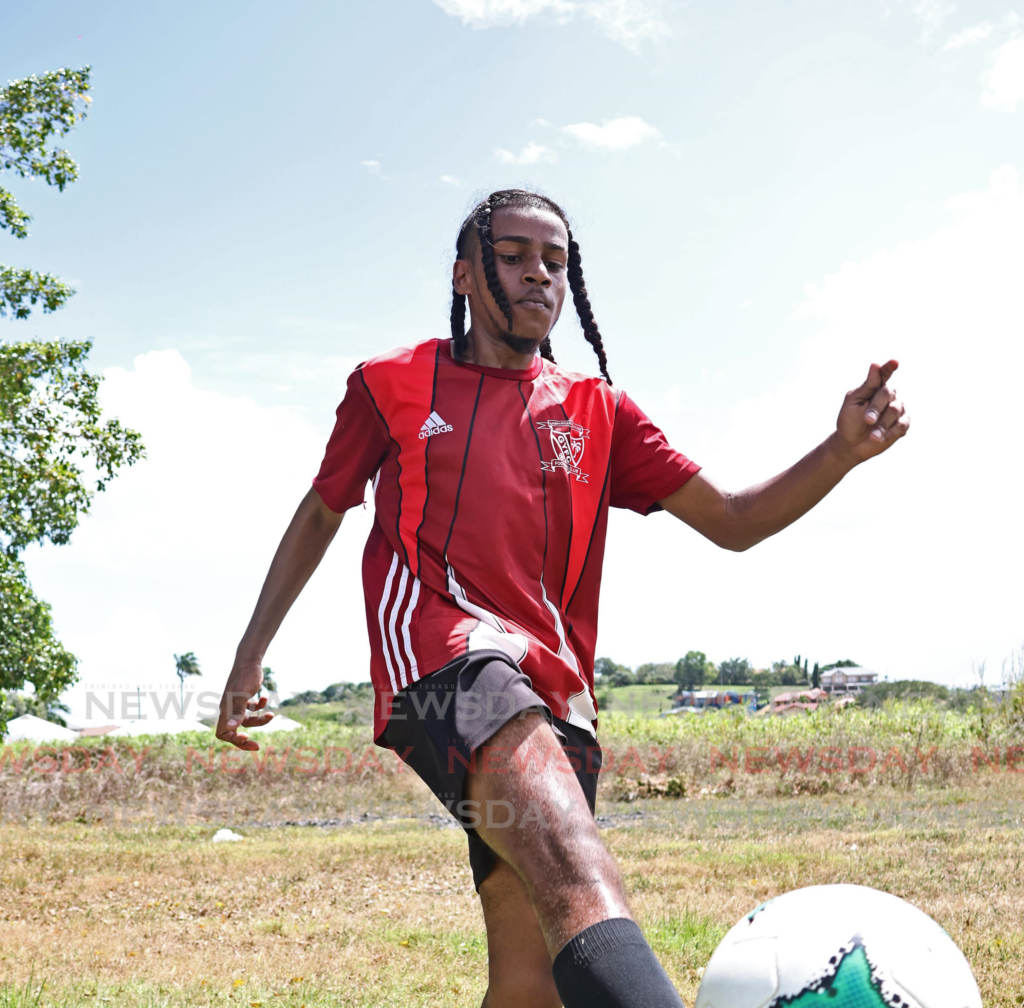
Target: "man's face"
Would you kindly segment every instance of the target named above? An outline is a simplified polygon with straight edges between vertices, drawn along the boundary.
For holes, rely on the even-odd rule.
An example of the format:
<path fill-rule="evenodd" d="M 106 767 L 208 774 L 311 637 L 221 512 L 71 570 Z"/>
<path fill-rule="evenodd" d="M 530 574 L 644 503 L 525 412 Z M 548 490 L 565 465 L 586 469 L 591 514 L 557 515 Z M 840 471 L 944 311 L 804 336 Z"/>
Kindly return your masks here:
<path fill-rule="evenodd" d="M 474 327 L 486 321 L 488 334 L 499 338 L 519 354 L 534 351 L 558 320 L 568 287 L 566 271 L 568 239 L 566 227 L 558 217 L 549 211 L 530 207 L 505 207 L 493 212 L 491 222 L 495 266 L 498 278 L 512 309 L 512 332 L 508 330 L 507 321 L 488 290 L 479 247 L 475 241 L 472 261 L 460 260 L 455 263 L 454 281 L 456 292 L 469 295 Z"/>

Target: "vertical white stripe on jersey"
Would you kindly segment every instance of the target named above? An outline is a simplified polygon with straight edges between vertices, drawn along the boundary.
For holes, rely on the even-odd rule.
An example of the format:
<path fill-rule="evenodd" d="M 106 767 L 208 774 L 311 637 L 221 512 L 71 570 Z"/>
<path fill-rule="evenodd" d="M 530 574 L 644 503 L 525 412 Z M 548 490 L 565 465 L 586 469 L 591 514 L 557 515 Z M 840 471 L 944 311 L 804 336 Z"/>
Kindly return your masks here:
<path fill-rule="evenodd" d="M 387 633 L 385 627 L 385 613 L 390 594 L 395 572 L 398 565 L 398 555 L 394 552 L 392 562 L 387 576 L 378 611 L 378 617 L 381 635 L 382 646 L 393 692 L 399 691 L 389 651 Z"/>
<path fill-rule="evenodd" d="M 574 653 L 568 645 L 563 625 L 558 610 L 548 598 L 542 576 L 540 580 L 543 602 L 552 614 L 559 642 L 558 657 L 567 663 L 575 674 L 580 675 L 578 662 Z"/>
<path fill-rule="evenodd" d="M 447 562 L 448 588 L 460 608 L 477 618 L 484 626 L 478 626 L 467 636 L 467 650 L 496 649 L 508 654 L 514 661 L 519 662 L 527 655 L 529 645 L 526 637 L 521 634 L 509 632 L 495 615 L 468 600 L 464 588 L 456 581 L 454 569 Z M 498 633 L 490 633 L 485 626 L 498 631 Z"/>
<path fill-rule="evenodd" d="M 567 701 L 568 711 L 567 721 L 593 734 L 594 730 L 591 722 L 597 718 L 597 712 L 585 681 L 582 690 L 570 696 Z M 547 597 L 542 575 L 540 582 L 543 600 L 553 617 L 559 641 L 558 657 L 566 662 L 577 676 L 582 680 L 577 659 L 567 641 L 564 629 L 558 609 Z"/>
<path fill-rule="evenodd" d="M 411 597 L 407 607 L 402 625 L 402 632 L 406 653 L 411 664 L 410 674 L 411 682 L 419 679 L 418 665 L 416 661 L 412 647 L 409 629 L 412 616 L 418 602 L 421 581 L 414 577 Z"/>
<path fill-rule="evenodd" d="M 396 593 L 395 601 L 391 608 L 390 618 L 388 623 L 390 640 L 392 644 L 395 663 L 398 669 L 398 677 L 402 688 L 408 686 L 411 681 L 407 679 L 405 665 L 400 652 L 396 629 L 396 623 L 401 606 L 405 599 L 408 583 L 409 569 L 402 564 L 402 571 L 398 589 Z"/>
<path fill-rule="evenodd" d="M 447 566 L 448 588 L 459 607 L 504 635 L 507 631 L 496 616 L 483 608 L 468 601 L 465 590 L 456 580 L 454 571 L 449 562 Z"/>

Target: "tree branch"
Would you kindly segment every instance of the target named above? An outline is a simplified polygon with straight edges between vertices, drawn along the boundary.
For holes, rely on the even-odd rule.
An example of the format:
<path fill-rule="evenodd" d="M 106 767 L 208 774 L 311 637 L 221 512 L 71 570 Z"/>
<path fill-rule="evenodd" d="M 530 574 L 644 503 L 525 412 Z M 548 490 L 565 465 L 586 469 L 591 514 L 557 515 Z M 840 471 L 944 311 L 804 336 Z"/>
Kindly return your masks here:
<path fill-rule="evenodd" d="M 14 237 L 22 239 L 28 236 L 27 225 L 31 219 L 30 215 L 20 208 L 12 195 L 0 187 L 0 228 L 9 229 Z"/>
<path fill-rule="evenodd" d="M 51 274 L 37 273 L 28 269 L 16 269 L 0 264 L 0 317 L 10 314 L 17 319 L 27 318 L 31 312 L 31 307 L 41 301 L 43 312 L 52 312 L 62 307 L 76 291 Z"/>

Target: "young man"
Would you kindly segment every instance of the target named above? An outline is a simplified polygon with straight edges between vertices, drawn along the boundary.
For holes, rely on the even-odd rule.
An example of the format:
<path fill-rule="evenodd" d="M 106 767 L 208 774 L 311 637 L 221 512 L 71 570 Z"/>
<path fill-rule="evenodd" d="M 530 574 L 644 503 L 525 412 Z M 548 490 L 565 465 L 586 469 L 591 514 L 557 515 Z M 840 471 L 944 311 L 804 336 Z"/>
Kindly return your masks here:
<path fill-rule="evenodd" d="M 365 549 L 363 571 L 376 706 L 375 740 L 396 750 L 465 827 L 490 945 L 487 1008 L 678 1006 L 682 1003 L 632 918 L 619 872 L 600 839 L 592 813 L 600 760 L 593 682 L 598 597 L 608 506 L 627 507 L 644 514 L 664 509 L 725 549 L 744 550 L 787 526 L 820 501 L 854 466 L 884 451 L 907 432 L 909 423 L 887 382 L 898 362 L 871 366 L 866 382 L 844 398 L 836 429 L 821 445 L 778 477 L 739 493 L 725 493 L 665 442 L 664 436 L 608 377 L 606 356 L 583 280 L 579 251 L 562 209 L 544 197 L 518 190 L 496 192 L 476 207 L 460 229 L 453 275 L 452 336 L 393 351 L 361 364 L 350 378 L 321 470 L 282 539 L 227 682 L 217 736 L 243 749 L 258 749 L 243 729 L 270 721 L 259 691 L 263 656 L 289 608 L 321 559 L 348 508 L 362 502 L 366 482 L 373 480 L 375 523 Z M 549 336 L 569 293 L 604 379 L 571 373 L 554 365 Z"/>

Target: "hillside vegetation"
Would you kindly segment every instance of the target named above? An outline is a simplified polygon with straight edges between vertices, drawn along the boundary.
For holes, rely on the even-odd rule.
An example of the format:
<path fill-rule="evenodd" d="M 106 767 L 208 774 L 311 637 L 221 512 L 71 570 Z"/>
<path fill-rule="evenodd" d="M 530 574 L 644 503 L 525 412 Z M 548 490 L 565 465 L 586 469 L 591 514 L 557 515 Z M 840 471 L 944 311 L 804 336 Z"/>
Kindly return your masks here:
<path fill-rule="evenodd" d="M 910 793 L 940 789 L 985 790 L 1024 771 L 1024 693 L 1020 689 L 1001 704 L 985 703 L 965 711 L 950 710 L 929 699 L 889 701 L 876 708 L 835 709 L 826 704 L 812 714 L 786 717 L 750 716 L 735 709 L 688 717 L 607 717 L 599 736 L 605 755 L 598 800 L 610 806 L 646 800 L 669 802 L 712 795 L 762 798 L 878 791 Z M 302 730 L 261 736 L 262 751 L 248 754 L 218 742 L 208 733 L 133 739 L 88 738 L 73 746 L 8 745 L 0 752 L 0 819 L 6 821 L 235 822 L 353 821 L 384 807 L 390 815 L 429 817 L 445 813 L 394 753 L 375 747 L 367 724 L 341 724 L 324 705 L 308 707 Z"/>

